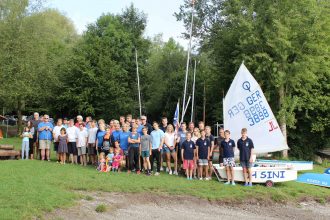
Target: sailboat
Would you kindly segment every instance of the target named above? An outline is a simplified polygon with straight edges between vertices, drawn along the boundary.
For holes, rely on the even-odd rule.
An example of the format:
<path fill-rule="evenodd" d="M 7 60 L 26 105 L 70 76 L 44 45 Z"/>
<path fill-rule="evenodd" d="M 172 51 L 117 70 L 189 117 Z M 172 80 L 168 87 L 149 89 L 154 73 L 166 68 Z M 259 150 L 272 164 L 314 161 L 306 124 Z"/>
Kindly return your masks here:
<path fill-rule="evenodd" d="M 224 99 L 223 104 L 224 126 L 225 130 L 229 130 L 231 134 L 231 139 L 237 141 L 241 136 L 241 128 L 247 128 L 248 136 L 254 141 L 254 153 L 259 154 L 278 151 L 287 150 L 288 146 L 280 129 L 277 121 L 259 85 L 252 75 L 243 63 L 242 63 Z M 287 163 L 279 164 L 270 163 L 272 164 L 261 165 L 251 168 L 252 172 L 252 182 L 257 183 L 266 183 L 267 186 L 272 186 L 276 182 L 283 182 L 297 179 L 297 171 L 292 165 Z M 215 163 L 214 168 L 215 172 L 219 180 L 223 179 L 227 179 L 225 168 Z M 242 167 L 234 167 L 235 177 L 235 181 L 244 181 Z M 238 151 L 236 151 L 234 155 L 238 155 Z"/>

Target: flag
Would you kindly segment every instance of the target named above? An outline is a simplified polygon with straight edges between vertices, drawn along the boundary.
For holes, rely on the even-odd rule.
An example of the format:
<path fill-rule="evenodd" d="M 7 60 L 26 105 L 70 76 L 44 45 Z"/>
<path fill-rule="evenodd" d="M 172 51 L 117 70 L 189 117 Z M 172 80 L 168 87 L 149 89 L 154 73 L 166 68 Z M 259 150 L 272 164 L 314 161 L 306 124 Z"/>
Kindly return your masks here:
<path fill-rule="evenodd" d="M 175 133 L 177 134 L 179 130 L 179 101 L 178 101 L 176 109 L 174 114 L 173 123 L 175 129 Z"/>

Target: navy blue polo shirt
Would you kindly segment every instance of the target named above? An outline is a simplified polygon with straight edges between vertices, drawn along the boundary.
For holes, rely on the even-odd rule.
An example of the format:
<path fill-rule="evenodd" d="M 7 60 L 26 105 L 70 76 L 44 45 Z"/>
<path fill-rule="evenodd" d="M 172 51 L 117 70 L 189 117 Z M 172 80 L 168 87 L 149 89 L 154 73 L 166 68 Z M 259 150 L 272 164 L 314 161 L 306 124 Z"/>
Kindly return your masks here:
<path fill-rule="evenodd" d="M 193 160 L 194 156 L 194 151 L 196 148 L 194 142 L 190 140 L 191 141 L 185 140 L 182 144 L 181 148 L 184 150 L 184 155 L 183 155 L 185 160 Z"/>
<path fill-rule="evenodd" d="M 254 147 L 254 145 L 251 139 L 247 137 L 248 138 L 244 140 L 243 141 L 241 137 L 237 142 L 237 146 L 240 152 L 240 161 L 249 161 L 250 159 L 251 153 L 251 149 L 255 148 Z"/>
<path fill-rule="evenodd" d="M 210 146 L 210 140 L 206 138 L 204 140 L 200 138 L 196 141 L 196 145 L 198 146 L 198 153 L 199 159 L 208 159 L 208 149 Z"/>
<path fill-rule="evenodd" d="M 223 158 L 227 158 L 234 157 L 234 152 L 235 142 L 231 139 L 230 138 L 228 142 L 225 141 L 227 140 L 223 140 L 221 143 L 221 147 L 223 150 Z"/>

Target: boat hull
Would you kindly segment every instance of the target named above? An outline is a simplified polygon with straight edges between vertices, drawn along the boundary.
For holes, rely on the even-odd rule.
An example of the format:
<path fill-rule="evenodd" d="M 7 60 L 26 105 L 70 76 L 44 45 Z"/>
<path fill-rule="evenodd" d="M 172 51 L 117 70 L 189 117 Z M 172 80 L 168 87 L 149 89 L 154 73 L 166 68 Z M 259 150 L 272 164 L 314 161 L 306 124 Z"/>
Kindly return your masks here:
<path fill-rule="evenodd" d="M 273 183 L 281 182 L 292 181 L 297 179 L 297 171 L 293 169 L 291 169 L 287 167 L 253 167 L 251 168 L 252 176 L 252 182 L 255 183 L 265 183 L 268 181 L 275 182 Z M 227 177 L 225 167 L 222 167 L 218 164 L 214 164 L 214 168 L 219 179 L 227 179 Z M 242 167 L 234 167 L 234 180 L 240 182 L 244 182 L 243 170 Z"/>
<path fill-rule="evenodd" d="M 257 161 L 253 163 L 256 164 L 259 166 L 277 166 L 281 167 L 284 166 L 291 167 L 295 170 L 299 171 L 308 170 L 313 170 L 313 162 L 311 161 L 293 161 L 275 160 L 257 160 Z"/>

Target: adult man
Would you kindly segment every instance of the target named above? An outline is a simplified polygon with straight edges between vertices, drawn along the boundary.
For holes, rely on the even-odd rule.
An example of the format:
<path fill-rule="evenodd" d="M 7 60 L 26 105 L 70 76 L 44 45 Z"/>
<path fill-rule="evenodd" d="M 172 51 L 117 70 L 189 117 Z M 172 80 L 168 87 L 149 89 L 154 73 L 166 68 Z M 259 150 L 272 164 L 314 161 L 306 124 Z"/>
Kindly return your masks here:
<path fill-rule="evenodd" d="M 247 130 L 248 129 L 244 128 L 241 130 L 241 134 L 242 136 L 237 142 L 237 146 L 239 150 L 240 154 L 240 163 L 243 169 L 243 173 L 245 181 L 245 185 L 243 186 L 252 186 L 252 175 L 251 171 L 252 157 L 253 153 L 254 145 L 252 141 L 247 135 Z M 249 182 L 248 180 L 249 178 Z"/>
<path fill-rule="evenodd" d="M 79 130 L 80 124 L 83 124 L 85 127 L 85 123 L 83 121 L 83 117 L 80 115 L 79 115 L 75 118 L 77 118 L 77 123 L 76 121 L 75 125 Z"/>
<path fill-rule="evenodd" d="M 125 123 L 125 116 L 120 116 L 119 123 L 120 121 L 120 126 L 123 126 Z"/>
<path fill-rule="evenodd" d="M 155 175 L 156 176 L 158 176 L 160 173 L 161 159 L 161 155 L 160 153 L 162 148 L 164 144 L 164 132 L 160 129 L 159 128 L 158 122 L 154 121 L 156 122 L 153 122 L 153 126 L 154 130 L 150 134 L 152 138 L 152 154 L 150 159 L 151 165 L 151 169 L 153 172 L 154 161 L 156 160 L 157 165 L 157 169 Z"/>
<path fill-rule="evenodd" d="M 77 157 L 78 156 L 77 145 L 76 146 L 78 139 L 78 129 L 75 125 L 74 127 L 74 121 L 75 120 L 71 119 L 69 121 L 69 127 L 66 129 L 68 137 L 68 151 L 71 163 L 74 164 L 72 163 L 78 164 Z"/>
<path fill-rule="evenodd" d="M 63 120 L 63 127 L 67 129 L 69 126 L 69 122 L 68 118 L 65 117 Z"/>
<path fill-rule="evenodd" d="M 60 158 L 58 152 L 57 154 L 59 142 L 58 137 L 59 137 L 61 128 L 63 127 L 62 120 L 60 117 L 57 121 L 57 123 L 53 130 L 54 146 L 54 151 L 56 152 L 57 160 L 58 164 L 60 162 Z"/>
<path fill-rule="evenodd" d="M 92 126 L 90 124 L 92 120 L 92 117 L 91 116 L 87 116 L 85 120 L 85 127 L 87 130 Z"/>
<path fill-rule="evenodd" d="M 52 139 L 52 132 L 54 127 L 52 123 L 49 122 L 49 115 L 44 115 L 43 120 L 43 122 L 40 122 L 38 125 L 39 139 L 39 148 L 41 151 L 41 159 L 44 160 L 45 160 L 45 156 L 48 161 L 50 161 L 50 147 Z"/>
<path fill-rule="evenodd" d="M 223 166 L 223 151 L 221 147 L 221 143 L 225 138 L 224 133 L 224 129 L 222 126 L 219 130 L 219 135 L 217 139 L 217 146 L 218 152 L 219 150 L 219 162 L 220 166 Z M 216 149 L 216 148 L 214 149 L 215 151 Z"/>
<path fill-rule="evenodd" d="M 129 168 L 128 148 L 128 138 L 130 134 L 129 127 L 129 123 L 125 123 L 122 127 L 122 132 L 120 132 L 119 137 L 120 149 L 121 147 L 123 157 L 123 161 L 125 161 L 126 168 Z"/>
<path fill-rule="evenodd" d="M 126 123 L 129 123 L 129 127 L 131 127 L 132 117 L 132 115 L 131 114 L 127 114 L 126 119 Z"/>
<path fill-rule="evenodd" d="M 205 130 L 205 123 L 203 121 L 199 121 L 198 126 L 198 127 L 200 131 Z"/>
<path fill-rule="evenodd" d="M 213 135 L 211 133 L 211 128 L 210 126 L 206 126 L 205 128 L 206 138 L 209 139 L 210 143 L 209 156 L 208 162 L 209 164 L 210 174 L 210 178 L 212 177 L 213 171 L 213 166 L 212 162 L 213 158 L 213 153 L 215 140 Z"/>
<path fill-rule="evenodd" d="M 39 117 L 39 113 L 37 112 L 35 112 L 34 115 L 34 119 L 32 121 L 32 125 L 34 128 L 34 132 L 35 130 L 33 137 L 33 155 L 36 155 L 36 158 L 39 158 L 40 156 L 38 137 L 38 126 L 40 122 L 42 122 Z"/>
<path fill-rule="evenodd" d="M 195 126 L 194 122 L 189 122 L 188 131 L 191 133 L 195 132 L 194 131 Z"/>
<path fill-rule="evenodd" d="M 148 129 L 148 135 L 149 133 L 149 136 L 152 131 L 153 130 L 151 125 L 147 122 L 147 117 L 144 115 L 142 115 L 141 118 L 141 123 L 142 125 L 147 127 Z"/>
<path fill-rule="evenodd" d="M 161 129 L 165 134 L 168 125 L 168 121 L 167 117 L 162 117 L 161 122 L 160 130 Z"/>

